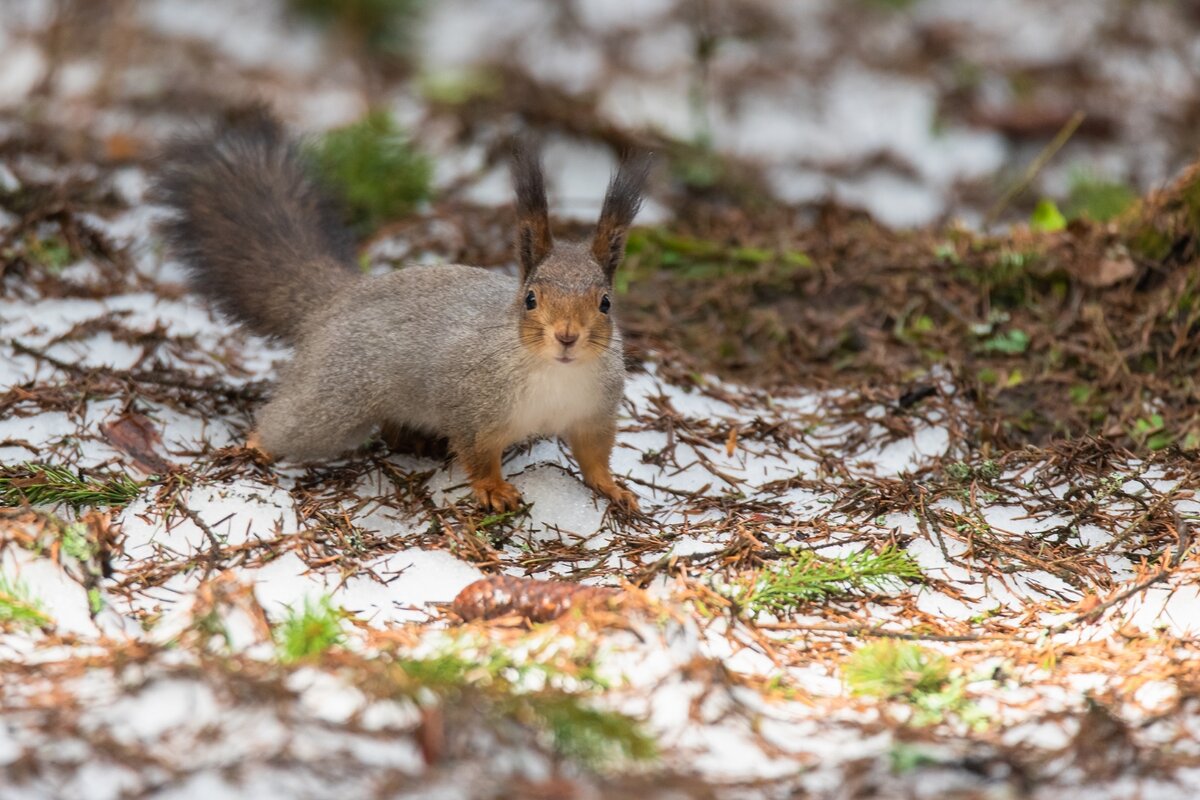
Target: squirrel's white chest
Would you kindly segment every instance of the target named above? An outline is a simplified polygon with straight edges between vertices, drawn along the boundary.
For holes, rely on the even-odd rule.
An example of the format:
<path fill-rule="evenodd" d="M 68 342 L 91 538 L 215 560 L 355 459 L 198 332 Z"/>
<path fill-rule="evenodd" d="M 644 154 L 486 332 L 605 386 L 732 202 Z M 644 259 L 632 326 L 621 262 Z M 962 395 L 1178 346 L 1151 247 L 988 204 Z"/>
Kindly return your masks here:
<path fill-rule="evenodd" d="M 560 435 L 579 422 L 594 417 L 602 411 L 604 400 L 601 384 L 596 370 L 585 364 L 562 365 L 552 364 L 531 371 L 513 405 L 510 417 L 510 431 L 514 440 L 537 436 Z"/>

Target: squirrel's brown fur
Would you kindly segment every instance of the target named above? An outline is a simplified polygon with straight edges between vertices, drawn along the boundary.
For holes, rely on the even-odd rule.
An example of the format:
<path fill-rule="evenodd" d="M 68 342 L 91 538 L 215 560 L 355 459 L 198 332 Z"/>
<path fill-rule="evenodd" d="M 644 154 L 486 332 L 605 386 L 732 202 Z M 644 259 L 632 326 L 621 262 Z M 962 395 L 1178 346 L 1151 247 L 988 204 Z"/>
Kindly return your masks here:
<path fill-rule="evenodd" d="M 292 342 L 299 333 L 299 326 L 346 283 L 361 277 L 354 267 L 354 243 L 329 199 L 316 189 L 303 170 L 296 147 L 286 137 L 278 121 L 262 106 L 257 105 L 231 112 L 213 137 L 181 138 L 165 151 L 157 185 L 160 199 L 178 212 L 162 228 L 169 247 L 189 270 L 193 287 L 254 332 Z"/>
<path fill-rule="evenodd" d="M 378 277 L 364 278 L 354 270 L 349 238 L 337 224 L 331 206 L 305 174 L 295 148 L 267 112 L 257 108 L 232 118 L 212 136 L 185 140 L 169 148 L 157 189 L 174 214 L 164 227 L 168 243 L 190 271 L 196 288 L 254 331 L 292 342 L 296 356 L 283 372 L 277 392 L 259 414 L 252 442 L 272 456 L 300 460 L 332 457 L 361 444 L 376 427 L 446 436 L 482 505 L 499 511 L 516 508 L 521 496 L 502 476 L 500 461 L 505 446 L 535 436 L 562 435 L 578 460 L 585 482 L 623 507 L 637 507 L 633 494 L 616 484 L 609 467 L 624 379 L 621 339 L 612 317 L 612 276 L 623 254 L 626 233 L 638 209 L 648 163 L 643 159 L 627 160 L 611 181 L 596 235 L 591 243 L 555 243 L 551 237 L 543 178 L 537 157 L 526 147 L 517 147 L 513 164 L 518 203 L 517 250 L 520 279 L 459 265 L 409 267 Z"/>

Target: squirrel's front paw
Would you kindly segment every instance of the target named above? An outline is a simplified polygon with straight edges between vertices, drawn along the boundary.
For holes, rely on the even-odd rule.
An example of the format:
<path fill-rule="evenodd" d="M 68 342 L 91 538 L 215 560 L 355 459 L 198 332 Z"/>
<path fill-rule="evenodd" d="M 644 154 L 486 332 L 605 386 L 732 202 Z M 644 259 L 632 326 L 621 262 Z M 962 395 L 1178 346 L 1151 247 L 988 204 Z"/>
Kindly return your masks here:
<path fill-rule="evenodd" d="M 516 511 L 521 506 L 522 500 L 520 493 L 512 484 L 501 479 L 477 481 L 472 486 L 476 499 L 483 508 L 498 512 Z"/>
<path fill-rule="evenodd" d="M 635 494 L 629 490 L 622 487 L 614 482 L 608 486 L 600 489 L 600 492 L 610 500 L 613 506 L 622 511 L 632 513 L 636 513 L 640 510 L 638 502 Z"/>

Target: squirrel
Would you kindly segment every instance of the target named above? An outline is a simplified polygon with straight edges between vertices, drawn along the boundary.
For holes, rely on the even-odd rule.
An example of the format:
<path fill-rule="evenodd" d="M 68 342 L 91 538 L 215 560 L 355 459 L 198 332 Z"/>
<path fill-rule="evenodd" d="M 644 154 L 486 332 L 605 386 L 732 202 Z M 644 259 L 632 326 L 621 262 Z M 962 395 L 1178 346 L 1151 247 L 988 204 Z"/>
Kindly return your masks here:
<path fill-rule="evenodd" d="M 463 264 L 410 266 L 376 277 L 356 270 L 353 237 L 340 222 L 336 204 L 308 174 L 301 151 L 268 109 L 257 105 L 230 115 L 212 134 L 181 137 L 165 149 L 155 186 L 170 213 L 161 228 L 167 246 L 186 267 L 192 288 L 253 332 L 292 344 L 295 357 L 281 369 L 276 391 L 257 415 L 247 445 L 272 459 L 308 461 L 335 457 L 364 443 L 375 428 L 402 429 L 446 438 L 482 508 L 503 512 L 520 508 L 520 492 L 502 476 L 501 458 L 506 446 L 537 436 L 562 436 L 577 461 L 585 483 L 622 510 L 637 511 L 636 496 L 615 481 L 609 465 L 625 378 L 622 338 L 614 320 L 613 277 L 623 258 L 628 230 L 638 210 L 650 164 L 646 154 L 624 159 L 610 181 L 591 242 L 557 242 L 552 239 L 541 160 L 528 144 L 518 139 L 513 151 L 518 278 Z"/>

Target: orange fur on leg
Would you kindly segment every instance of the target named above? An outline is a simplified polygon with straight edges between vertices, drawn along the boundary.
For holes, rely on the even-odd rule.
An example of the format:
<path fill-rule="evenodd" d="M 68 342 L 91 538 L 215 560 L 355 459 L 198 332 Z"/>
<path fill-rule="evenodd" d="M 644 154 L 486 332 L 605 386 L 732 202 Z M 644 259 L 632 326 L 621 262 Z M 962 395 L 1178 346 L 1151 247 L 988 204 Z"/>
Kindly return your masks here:
<path fill-rule="evenodd" d="M 252 451 L 256 459 L 270 463 L 275 460 L 273 455 L 263 446 L 261 437 L 257 431 L 252 431 L 247 438 L 245 446 L 248 450 Z"/>
<path fill-rule="evenodd" d="M 520 507 L 522 500 L 519 491 L 510 483 L 503 479 L 501 465 L 502 447 L 492 446 L 469 446 L 456 441 L 452 446 L 455 453 L 468 475 L 475 497 L 482 507 L 498 512 L 514 511 Z"/>
<path fill-rule="evenodd" d="M 607 423 L 599 422 L 570 432 L 565 438 L 581 469 L 585 483 L 604 496 L 610 499 L 615 506 L 625 511 L 635 512 L 639 509 L 636 497 L 632 492 L 618 484 L 613 477 L 609 462 L 615 439 L 615 427 Z"/>

